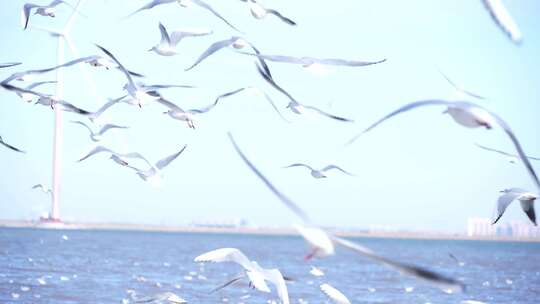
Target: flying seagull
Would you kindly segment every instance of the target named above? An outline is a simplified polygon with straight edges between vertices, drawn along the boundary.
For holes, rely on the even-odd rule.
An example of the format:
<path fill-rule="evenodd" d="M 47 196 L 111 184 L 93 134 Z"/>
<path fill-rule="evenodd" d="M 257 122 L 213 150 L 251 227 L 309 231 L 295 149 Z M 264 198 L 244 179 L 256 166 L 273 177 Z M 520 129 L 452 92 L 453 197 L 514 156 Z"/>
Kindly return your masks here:
<path fill-rule="evenodd" d="M 5 68 L 19 65 L 22 63 L 18 62 L 11 62 L 9 63 L 0 63 L 0 68 Z"/>
<path fill-rule="evenodd" d="M 257 290 L 265 292 L 271 292 L 265 281 L 268 281 L 275 285 L 282 304 L 289 304 L 289 300 L 288 293 L 284 278 L 280 271 L 277 269 L 265 269 L 259 266 L 257 262 L 251 261 L 239 250 L 235 248 L 221 248 L 203 254 L 196 257 L 194 261 L 197 262 L 233 262 L 242 266 L 245 271 L 245 275 L 250 279 L 250 285 L 254 286 Z M 238 281 L 236 277 L 233 281 Z"/>
<path fill-rule="evenodd" d="M 16 94 L 24 101 L 29 103 L 33 101 L 36 96 L 36 95 L 30 93 L 22 92 L 15 91 Z M 33 83 L 24 88 L 26 90 L 32 90 L 35 88 L 44 84 L 47 84 L 56 83 L 56 81 L 42 81 L 44 82 L 39 82 Z"/>
<path fill-rule="evenodd" d="M 108 70 L 111 69 L 118 69 L 124 72 L 120 68 L 118 64 L 111 60 L 101 56 L 95 55 L 83 57 L 76 59 L 70 61 L 56 67 L 54 68 L 56 69 L 60 67 L 65 67 L 73 65 L 80 63 L 86 63 L 93 67 L 103 67 Z M 132 76 L 137 77 L 144 77 L 144 75 L 128 70 L 127 72 Z"/>
<path fill-rule="evenodd" d="M 485 7 L 487 9 L 493 20 L 502 31 L 509 37 L 511 41 L 518 45 L 522 44 L 523 37 L 517 25 L 508 11 L 503 4 L 501 0 L 482 0 Z"/>
<path fill-rule="evenodd" d="M 26 153 L 26 152 L 15 147 L 11 145 L 6 143 L 2 138 L 0 135 L 0 144 L 14 151 L 22 153 Z"/>
<path fill-rule="evenodd" d="M 157 161 L 153 166 L 151 163 L 149 169 L 140 169 L 130 166 L 126 166 L 136 171 L 136 173 L 142 180 L 146 181 L 155 186 L 159 185 L 162 177 L 162 170 L 178 157 L 182 152 L 186 149 L 187 145 L 184 145 L 182 149 L 179 151 L 162 159 Z"/>
<path fill-rule="evenodd" d="M 500 191 L 503 193 L 499 198 L 497 202 L 497 213 L 496 217 L 491 224 L 497 223 L 504 213 L 507 207 L 515 200 L 520 201 L 521 207 L 524 212 L 535 226 L 537 225 L 534 207 L 534 203 L 538 196 L 538 195 L 532 193 L 522 189 L 518 188 L 511 188 Z"/>
<path fill-rule="evenodd" d="M 292 112 L 298 114 L 302 114 L 308 112 L 314 112 L 332 119 L 344 122 L 355 122 L 350 119 L 337 116 L 323 111 L 315 107 L 311 106 L 304 105 L 300 103 L 295 99 L 286 91 L 276 84 L 272 77 L 266 73 L 258 64 L 257 69 L 259 73 L 267 83 L 268 83 L 277 90 L 289 98 L 290 101 L 287 106 Z"/>
<path fill-rule="evenodd" d="M 503 129 L 512 142 L 528 173 L 540 190 L 540 182 L 533 168 L 525 154 L 517 138 L 509 126 L 504 120 L 494 113 L 489 111 L 478 105 L 467 101 L 450 101 L 433 99 L 435 100 L 425 100 L 409 103 L 388 114 L 351 139 L 348 143 L 349 145 L 365 133 L 371 130 L 386 120 L 401 113 L 420 107 L 437 105 L 447 107 L 443 113 L 447 113 L 452 117 L 454 121 L 463 126 L 470 128 L 484 127 L 491 130 L 494 125 L 497 125 Z"/>
<path fill-rule="evenodd" d="M 90 139 L 95 142 L 97 142 L 101 140 L 104 133 L 112 129 L 125 129 L 129 127 L 123 126 L 121 126 L 113 124 L 107 124 L 102 127 L 101 128 L 98 132 L 93 131 L 92 128 L 83 122 L 79 121 L 70 121 L 73 123 L 78 124 L 83 126 L 89 131 L 90 135 Z"/>
<path fill-rule="evenodd" d="M 214 102 L 204 107 L 198 109 L 194 109 L 184 110 L 182 108 L 162 97 L 156 101 L 169 109 L 163 113 L 168 115 L 172 118 L 178 120 L 187 122 L 189 128 L 195 129 L 194 116 L 200 114 L 206 113 L 216 106 L 221 99 L 226 98 L 232 96 L 241 92 L 253 88 L 248 87 L 237 89 L 236 90 L 222 94 L 217 97 Z M 272 106 L 278 113 L 284 119 L 279 112 L 271 99 L 267 95 L 267 99 Z"/>
<path fill-rule="evenodd" d="M 326 284 L 321 284 L 320 287 L 321 290 L 333 303 L 338 304 L 351 304 L 351 303 L 345 295 L 341 292 L 332 286 L 328 284 L 324 283 Z"/>
<path fill-rule="evenodd" d="M 439 71 L 439 72 L 446 80 L 456 91 L 458 94 L 463 95 L 469 96 L 474 98 L 482 100 L 486 99 L 486 98 L 480 95 L 474 93 L 465 89 L 458 85 L 454 82 L 445 74 L 440 70 Z"/>
<path fill-rule="evenodd" d="M 322 65 L 346 66 L 353 67 L 358 67 L 378 64 L 387 61 L 384 59 L 377 61 L 356 61 L 333 58 L 326 59 L 322 59 L 311 57 L 297 57 L 280 55 L 276 55 L 256 54 L 245 52 L 239 52 L 246 55 L 258 57 L 259 59 L 277 62 L 296 64 L 299 64 L 306 68 L 311 66 L 315 64 Z"/>
<path fill-rule="evenodd" d="M 456 280 L 417 266 L 410 265 L 391 260 L 387 258 L 377 255 L 370 250 L 353 242 L 337 237 L 327 233 L 313 223 L 308 215 L 294 202 L 282 193 L 254 166 L 239 148 L 231 134 L 228 133 L 229 138 L 235 150 L 243 161 L 248 167 L 269 189 L 272 193 L 278 197 L 281 202 L 300 218 L 305 223 L 318 229 L 328 236 L 331 242 L 346 248 L 369 259 L 397 270 L 398 271 L 435 284 L 443 288 L 454 291 L 462 291 L 466 288 L 462 283 Z"/>
<path fill-rule="evenodd" d="M 33 75 L 40 74 L 42 74 L 53 71 L 60 68 L 68 66 L 73 64 L 72 61 L 62 64 L 49 68 L 34 70 L 30 70 L 19 72 L 14 73 L 7 78 L 2 81 L 2 83 L 8 83 L 14 80 L 20 81 L 24 81 L 26 82 L 31 81 L 34 79 Z"/>
<path fill-rule="evenodd" d="M 164 293 L 159 293 L 152 296 L 142 298 L 134 300 L 136 304 L 137 303 L 166 303 L 181 304 L 185 304 L 189 303 L 186 300 L 171 292 L 162 292 Z"/>
<path fill-rule="evenodd" d="M 195 129 L 195 126 L 193 118 L 195 114 L 203 113 L 207 111 L 213 107 L 213 104 L 209 106 L 205 109 L 198 110 L 194 109 L 185 111 L 180 107 L 173 103 L 163 98 L 161 98 L 156 101 L 169 109 L 163 113 L 168 115 L 172 118 L 178 120 L 186 122 L 189 128 Z"/>
<path fill-rule="evenodd" d="M 303 167 L 307 168 L 312 171 L 311 172 L 311 176 L 317 179 L 324 178 L 328 177 L 324 173 L 327 171 L 334 169 L 338 170 L 348 175 L 353 176 L 355 176 L 354 175 L 350 173 L 335 165 L 329 165 L 319 170 L 317 170 L 306 164 L 299 163 L 295 163 L 285 167 L 283 168 L 299 167 Z"/>
<path fill-rule="evenodd" d="M 209 5 L 201 0 L 154 0 L 135 11 L 126 17 L 130 17 L 144 10 L 151 9 L 159 5 L 172 3 L 176 2 L 181 6 L 186 8 L 191 6 L 196 5 L 205 9 L 209 11 L 214 15 L 236 31 L 241 32 L 230 23 Z"/>
<path fill-rule="evenodd" d="M 519 156 L 514 154 L 513 154 L 503 151 L 487 147 L 476 143 L 476 146 L 480 148 L 488 151 L 497 153 L 503 155 L 508 156 L 511 163 L 515 163 L 519 158 Z M 540 161 L 540 157 L 536 157 L 526 156 L 527 158 L 531 160 Z"/>
<path fill-rule="evenodd" d="M 54 110 L 58 105 L 61 110 L 76 113 L 82 115 L 90 115 L 91 112 L 81 109 L 66 101 L 60 100 L 53 96 L 44 94 L 38 92 L 20 88 L 9 84 L 1 82 L 0 85 L 1 86 L 6 89 L 14 92 L 20 96 L 22 94 L 27 94 L 34 95 L 39 97 L 35 104 L 39 104 L 50 107 Z"/>
<path fill-rule="evenodd" d="M 56 97 L 48 95 L 40 95 L 38 99 L 35 104 L 38 104 L 50 107 L 54 109 L 58 106 L 62 110 L 67 112 L 71 112 L 82 115 L 87 116 L 93 114 L 90 112 L 75 106 L 67 101 L 56 99 Z"/>
<path fill-rule="evenodd" d="M 286 24 L 294 26 L 297 25 L 294 21 L 284 16 L 277 11 L 273 9 L 268 9 L 266 8 L 256 0 L 240 0 L 247 3 L 250 9 L 252 16 L 257 19 L 263 19 L 269 14 L 273 15 L 277 17 Z"/>
<path fill-rule="evenodd" d="M 38 74 L 42 74 L 53 71 L 57 69 L 71 66 L 80 63 L 87 63 L 94 67 L 103 66 L 108 69 L 111 68 L 120 68 L 116 65 L 112 61 L 107 59 L 100 56 L 89 56 L 72 60 L 56 66 L 49 68 L 35 70 L 31 70 L 20 72 L 16 72 L 1 82 L 5 83 L 9 83 L 13 80 L 22 81 L 32 81 L 34 77 L 32 76 Z M 130 71 L 128 71 L 129 74 L 136 77 L 144 77 L 143 75 Z"/>
<path fill-rule="evenodd" d="M 153 51 L 158 54 L 164 56 L 171 56 L 179 54 L 176 47 L 180 41 L 184 38 L 189 37 L 198 37 L 207 35 L 212 34 L 212 30 L 200 29 L 184 29 L 173 31 L 169 34 L 166 29 L 160 21 L 159 25 L 159 29 L 161 34 L 161 38 L 160 43 L 152 47 L 149 51 Z"/>
<path fill-rule="evenodd" d="M 110 154 L 110 159 L 121 165 L 135 170 L 137 175 L 142 179 L 149 182 L 154 185 L 158 184 L 160 180 L 162 175 L 161 171 L 174 160 L 186 149 L 187 145 L 185 145 L 180 151 L 173 154 L 164 158 L 153 164 L 138 152 L 124 153 L 118 153 L 106 147 L 102 146 L 98 146 L 96 147 L 86 155 L 77 161 L 82 162 L 88 158 L 99 153 L 106 152 Z M 143 160 L 149 167 L 149 169 L 139 169 L 128 164 L 129 163 L 122 158 L 135 158 Z"/>
<path fill-rule="evenodd" d="M 41 184 L 37 184 L 33 186 L 32 189 L 39 189 L 46 194 L 52 195 L 52 190 L 50 188 L 46 188 Z"/>
<path fill-rule="evenodd" d="M 236 36 L 234 36 L 229 39 L 223 40 L 218 41 L 209 46 L 190 67 L 186 68 L 185 71 L 188 71 L 192 69 L 208 57 L 218 51 L 224 48 L 231 47 L 235 49 L 242 49 L 248 46 L 257 54 L 260 54 L 260 51 L 252 44 L 243 38 Z M 260 58 L 259 57 L 259 61 L 266 73 L 271 77 L 270 71 L 264 59 Z"/>
<path fill-rule="evenodd" d="M 152 94 L 149 90 L 134 82 L 133 78 L 127 69 L 117 60 L 115 56 L 106 49 L 96 44 L 96 46 L 112 59 L 119 67 L 119 69 L 123 72 L 127 79 L 127 84 L 123 87 L 131 97 L 136 100 L 140 108 L 145 103 L 150 101 L 154 101 L 160 97 L 155 94 Z"/>
<path fill-rule="evenodd" d="M 77 162 L 81 162 L 94 155 L 104 152 L 111 154 L 110 158 L 114 160 L 118 163 L 123 165 L 127 165 L 126 161 L 118 162 L 117 160 L 124 158 L 135 158 L 140 159 L 147 163 L 150 167 L 151 166 L 153 165 L 143 156 L 139 153 L 138 152 L 122 153 L 118 153 L 106 147 L 102 146 L 97 146 L 84 156 L 77 161 Z M 116 156 L 116 158 L 114 158 L 111 156 Z"/>
<path fill-rule="evenodd" d="M 70 4 L 64 1 L 60 0 L 54 0 L 48 5 L 38 5 L 30 3 L 24 4 L 22 12 L 21 19 L 24 29 L 26 29 L 28 25 L 31 10 L 35 8 L 36 10 L 33 15 L 39 14 L 38 15 L 51 17 L 55 17 L 55 11 L 56 6 L 60 4 L 64 4 L 72 8 L 74 8 Z"/>

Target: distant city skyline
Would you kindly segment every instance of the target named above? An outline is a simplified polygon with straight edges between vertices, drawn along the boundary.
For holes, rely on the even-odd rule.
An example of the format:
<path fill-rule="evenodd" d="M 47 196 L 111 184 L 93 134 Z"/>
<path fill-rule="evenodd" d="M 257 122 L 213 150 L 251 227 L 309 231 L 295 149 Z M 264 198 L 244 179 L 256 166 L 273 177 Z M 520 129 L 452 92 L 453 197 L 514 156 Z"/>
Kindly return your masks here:
<path fill-rule="evenodd" d="M 146 75 L 145 83 L 195 84 L 196 89 L 170 89 L 162 94 L 182 107 L 197 108 L 211 103 L 220 94 L 245 86 L 256 86 L 268 94 L 291 123 L 283 122 L 263 98 L 248 92 L 232 97 L 197 119 L 195 131 L 163 114 L 163 106 L 151 105 L 141 109 L 121 104 L 104 114 L 104 121 L 130 126 L 129 130 L 116 130 L 105 136 L 101 144 L 124 152 L 138 151 L 154 162 L 188 144 L 187 150 L 164 171 L 164 179 L 158 188 L 144 182 L 132 172 L 115 164 L 102 155 L 77 164 L 76 160 L 94 147 L 85 129 L 68 122 L 84 118 L 65 113 L 60 214 L 67 221 L 166 224 L 181 224 L 208 219 L 243 219 L 262 226 L 285 226 L 298 221 L 251 173 L 236 156 L 225 134 L 231 131 L 246 154 L 273 183 L 305 209 L 321 225 L 337 227 L 395 227 L 399 229 L 464 232 L 469 217 L 490 218 L 501 189 L 518 187 L 537 192 L 521 163 L 510 164 L 505 157 L 479 149 L 475 143 L 511 152 L 513 148 L 502 130 L 470 130 L 457 125 L 438 108 L 418 110 L 394 119 L 345 148 L 345 142 L 371 123 L 407 102 L 428 98 L 457 99 L 457 93 L 438 72 L 438 68 L 464 88 L 489 98 L 485 101 L 475 101 L 501 115 L 515 131 L 527 154 L 540 155 L 537 120 L 540 112 L 540 58 L 540 2 L 504 2 L 524 34 L 522 46 L 515 46 L 495 25 L 480 1 L 346 2 L 332 6 L 303 1 L 272 0 L 273 5 L 299 24 L 294 28 L 272 18 L 254 20 L 242 2 L 235 4 L 212 3 L 218 11 L 245 33 L 246 38 L 266 54 L 371 60 L 388 59 L 382 64 L 356 68 L 330 68 L 320 76 L 298 66 L 269 62 L 273 77 L 299 101 L 342 116 L 355 118 L 354 124 L 292 114 L 286 107 L 288 100 L 258 77 L 252 58 L 223 49 L 189 72 L 184 71 L 211 44 L 238 34 L 203 10 L 186 10 L 172 5 L 149 10 L 127 19 L 120 19 L 141 6 L 141 2 L 123 1 L 87 1 L 71 32 L 81 56 L 102 55 L 93 43 L 105 46 L 128 68 Z M 24 103 L 14 94 L 0 89 L 0 137 L 29 152 L 23 155 L 0 147 L 0 157 L 4 174 L 0 181 L 0 219 L 37 219 L 51 208 L 48 195 L 29 189 L 35 184 L 51 185 L 53 112 L 46 107 Z M 32 16 L 28 30 L 21 30 L 20 13 L 25 1 L 7 1 L 2 4 L 0 33 L 6 42 L 0 50 L 0 62 L 21 61 L 22 65 L 0 70 L 1 80 L 18 71 L 56 66 L 56 39 L 31 27 L 35 25 L 56 28 L 64 24 L 71 11 L 67 6 L 59 7 L 55 18 Z M 86 66 L 98 89 L 93 93 L 79 67 L 65 68 L 65 99 L 82 108 L 94 111 L 109 99 L 121 96 L 125 78 L 118 71 Z M 163 57 L 147 51 L 160 40 L 159 21 L 169 28 L 198 27 L 213 29 L 214 34 L 179 43 L 179 56 Z M 319 168 L 334 163 L 357 176 L 330 174 L 329 178 L 316 180 L 307 171 L 281 168 L 300 161 Z M 526 220 L 517 202 L 511 205 L 496 227 Z M 43 86 L 40 90 L 53 94 L 55 86 Z M 56 80 L 53 72 L 38 79 Z M 66 61 L 74 59 L 66 48 Z"/>

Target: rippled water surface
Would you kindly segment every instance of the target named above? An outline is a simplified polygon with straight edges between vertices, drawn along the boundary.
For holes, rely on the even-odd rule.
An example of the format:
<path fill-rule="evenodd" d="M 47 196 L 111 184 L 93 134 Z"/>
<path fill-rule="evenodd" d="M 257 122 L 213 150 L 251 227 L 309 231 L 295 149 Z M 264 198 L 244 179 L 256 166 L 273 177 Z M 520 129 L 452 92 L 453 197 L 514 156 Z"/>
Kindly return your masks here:
<path fill-rule="evenodd" d="M 441 241 L 378 239 L 355 239 L 381 254 L 401 261 L 421 265 L 459 279 L 468 286 L 465 294 L 447 294 L 432 286 L 373 263 L 343 249 L 338 249 L 337 255 L 308 262 L 302 260 L 306 253 L 304 242 L 297 236 L 265 236 L 144 232 L 17 229 L 0 229 L 0 303 L 123 303 L 128 303 L 133 294 L 140 297 L 167 291 L 173 292 L 192 303 L 265 303 L 277 299 L 275 292 L 268 294 L 250 290 L 246 284 L 239 284 L 209 295 L 212 288 L 239 274 L 241 270 L 237 264 L 225 263 L 204 265 L 193 262 L 194 257 L 204 252 L 222 247 L 235 247 L 266 268 L 278 268 L 287 276 L 294 278 L 288 285 L 291 303 L 327 303 L 326 297 L 319 290 L 319 284 L 328 283 L 340 290 L 354 303 L 459 303 L 466 300 L 474 300 L 489 303 L 540 303 L 540 243 L 465 241 Z M 315 277 L 308 273 L 312 265 L 319 267 L 327 274 L 322 277 Z M 460 263 L 449 257 L 449 252 L 458 258 Z"/>

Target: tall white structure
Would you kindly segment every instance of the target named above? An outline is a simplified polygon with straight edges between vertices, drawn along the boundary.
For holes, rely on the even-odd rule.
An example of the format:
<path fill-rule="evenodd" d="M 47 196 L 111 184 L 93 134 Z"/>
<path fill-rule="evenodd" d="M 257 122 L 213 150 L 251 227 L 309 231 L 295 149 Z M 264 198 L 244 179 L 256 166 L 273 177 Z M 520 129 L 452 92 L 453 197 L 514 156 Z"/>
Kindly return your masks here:
<path fill-rule="evenodd" d="M 50 215 L 44 220 L 60 222 L 60 211 L 59 207 L 61 183 L 61 164 L 62 154 L 63 132 L 63 112 L 58 106 L 54 111 L 55 115 L 54 122 L 53 153 L 52 166 L 52 193 L 51 197 L 52 201 Z M 58 38 L 57 53 L 57 65 L 65 63 L 64 49 L 67 42 L 72 54 L 78 57 L 77 49 L 70 39 L 69 35 L 72 25 L 79 13 L 79 7 L 87 0 L 79 0 L 75 6 L 73 11 L 64 27 L 60 30 L 55 30 L 37 26 L 30 26 L 47 32 Z M 56 81 L 57 81 L 55 97 L 60 100 L 64 98 L 64 77 L 62 69 L 56 69 Z"/>

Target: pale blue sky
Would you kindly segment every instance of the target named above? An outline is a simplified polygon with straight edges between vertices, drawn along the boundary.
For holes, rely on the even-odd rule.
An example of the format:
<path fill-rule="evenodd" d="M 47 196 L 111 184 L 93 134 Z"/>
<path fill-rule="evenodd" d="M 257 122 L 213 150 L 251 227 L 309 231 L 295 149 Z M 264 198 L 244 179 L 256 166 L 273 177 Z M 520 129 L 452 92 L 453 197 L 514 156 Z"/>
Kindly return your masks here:
<path fill-rule="evenodd" d="M 87 17 L 77 18 L 71 33 L 82 56 L 99 54 L 94 42 L 109 48 L 129 69 L 145 74 L 147 83 L 195 84 L 199 89 L 162 91 L 166 97 L 185 108 L 207 105 L 219 94 L 252 84 L 267 91 L 292 123 L 284 123 L 262 99 L 248 94 L 237 95 L 198 119 L 196 131 L 161 114 L 163 107 L 156 105 L 141 109 L 120 104 L 104 115 L 107 121 L 132 127 L 128 130 L 108 133 L 102 143 L 118 150 L 138 151 L 155 161 L 189 144 L 184 154 L 165 169 L 161 188 L 151 187 L 126 168 L 119 167 L 102 155 L 79 164 L 74 161 L 94 147 L 85 129 L 67 122 L 77 115 L 64 114 L 65 128 L 60 212 L 64 219 L 78 221 L 181 224 L 194 220 L 244 218 L 259 225 L 286 225 L 296 220 L 242 163 L 224 135 L 230 130 L 246 154 L 279 188 L 307 210 L 322 225 L 365 227 L 379 225 L 410 229 L 464 231 L 467 217 L 491 216 L 499 190 L 510 186 L 535 190 L 522 166 L 509 164 L 505 158 L 476 148 L 474 142 L 510 151 L 514 149 L 502 131 L 469 130 L 457 125 L 438 108 L 418 110 L 394 119 L 365 136 L 349 147 L 342 145 L 365 126 L 406 102 L 429 98 L 455 98 L 455 92 L 437 72 L 437 68 L 468 89 L 491 98 L 481 104 L 501 115 L 514 129 L 527 153 L 539 156 L 538 119 L 540 112 L 540 1 L 508 1 L 504 2 L 524 33 L 524 43 L 518 48 L 496 27 L 480 1 L 367 1 L 345 0 L 328 2 L 269 0 L 264 3 L 299 23 L 293 28 L 270 16 L 264 20 L 253 19 L 243 1 L 208 1 L 264 53 L 366 60 L 389 59 L 383 64 L 362 68 L 335 68 L 326 76 L 317 76 L 298 66 L 270 63 L 274 79 L 300 101 L 357 120 L 352 124 L 299 116 L 285 110 L 287 99 L 260 80 L 251 58 L 224 49 L 191 71 L 183 72 L 211 43 L 238 34 L 201 8 L 184 9 L 176 5 L 165 5 L 124 20 L 119 19 L 143 5 L 146 1 L 89 1 L 80 9 Z M 0 133 L 7 142 L 27 150 L 26 156 L 0 148 L 3 176 L 0 180 L 0 217 L 7 219 L 30 219 L 49 209 L 49 200 L 41 192 L 29 190 L 36 182 L 51 185 L 53 113 L 44 107 L 25 104 L 13 94 L 0 91 Z M 49 67 L 56 64 L 56 40 L 37 30 L 22 31 L 19 18 L 24 1 L 2 1 L 0 13 L 1 62 L 22 61 L 22 66 L 0 70 L 3 79 L 15 71 Z M 205 27 L 214 30 L 214 35 L 182 41 L 179 46 L 180 54 L 174 57 L 162 57 L 146 51 L 159 41 L 158 21 L 170 29 L 185 27 Z M 66 68 L 65 99 L 85 109 L 96 110 L 106 99 L 96 100 L 78 67 Z M 121 73 L 88 67 L 102 97 L 119 97 L 126 78 Z M 317 181 L 301 168 L 281 169 L 294 162 L 304 162 L 320 168 L 332 162 L 358 175 L 354 178 L 339 174 Z M 71 12 L 66 7 L 59 9 L 55 19 L 32 15 L 31 24 L 60 28 Z M 516 204 L 501 221 L 527 220 Z M 54 94 L 54 85 L 40 89 Z M 41 79 L 55 80 L 54 72 Z M 74 58 L 66 48 L 66 60 Z"/>

